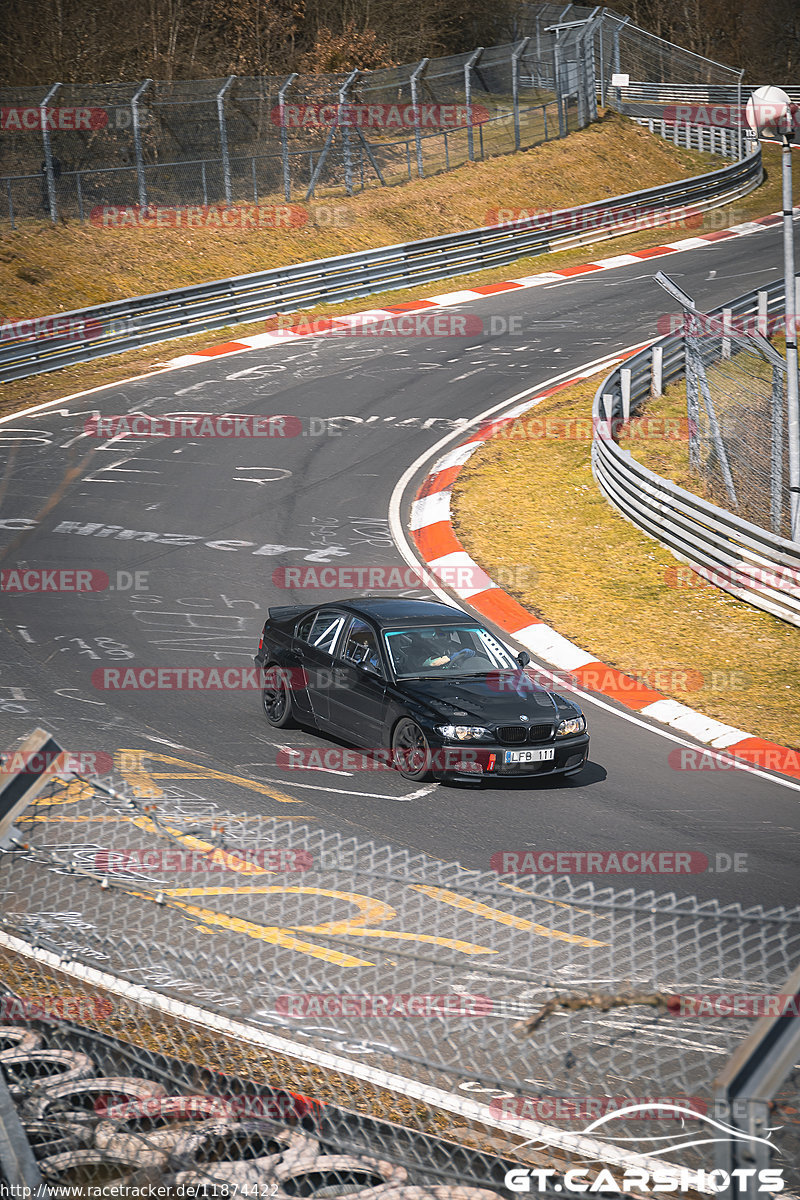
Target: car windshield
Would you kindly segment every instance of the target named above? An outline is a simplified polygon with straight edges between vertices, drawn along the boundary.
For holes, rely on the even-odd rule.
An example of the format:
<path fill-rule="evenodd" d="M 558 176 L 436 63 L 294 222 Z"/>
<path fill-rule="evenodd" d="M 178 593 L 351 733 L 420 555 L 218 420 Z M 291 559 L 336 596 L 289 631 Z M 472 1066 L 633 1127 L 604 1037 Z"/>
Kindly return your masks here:
<path fill-rule="evenodd" d="M 503 670 L 520 671 L 519 665 L 513 657 L 489 631 L 479 626 L 443 625 L 387 630 L 383 634 L 391 663 L 398 678 L 476 675 Z"/>

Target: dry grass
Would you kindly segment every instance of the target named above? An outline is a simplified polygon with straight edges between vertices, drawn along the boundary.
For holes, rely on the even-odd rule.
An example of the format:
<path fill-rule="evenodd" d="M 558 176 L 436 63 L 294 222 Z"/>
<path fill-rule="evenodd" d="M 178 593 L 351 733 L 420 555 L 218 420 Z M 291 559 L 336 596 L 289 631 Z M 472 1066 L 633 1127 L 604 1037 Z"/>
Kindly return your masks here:
<path fill-rule="evenodd" d="M 373 246 L 483 224 L 490 204 L 529 211 L 568 206 L 707 169 L 710 156 L 679 149 L 612 115 L 607 122 L 522 154 L 466 167 L 438 178 L 335 202 L 347 211 L 360 205 L 380 207 L 384 225 L 375 225 Z M 279 264 L 275 257 L 282 246 L 287 262 L 357 249 L 361 243 L 343 241 L 358 225 L 323 235 L 331 240 L 312 247 L 304 230 L 208 235 L 217 270 L 199 268 L 205 260 L 178 246 L 164 232 L 127 230 L 122 234 L 72 224 L 55 229 L 47 223 L 31 223 L 15 234 L 0 236 L 0 282 L 15 304 L 5 299 L 4 318 L 43 315 L 89 304 Z M 158 368 L 173 356 L 263 331 L 264 322 L 236 325 L 4 385 L 0 399 L 0 416 Z M 702 231 L 695 229 L 671 231 L 645 230 L 616 239 L 553 254 L 522 258 L 512 265 L 456 277 L 438 285 L 443 291 L 467 288 L 587 261 L 593 256 L 630 251 Z M 749 197 L 706 215 L 705 223 L 716 228 L 775 211 L 780 205 L 779 150 L 763 148 L 769 176 L 765 184 Z M 438 286 L 425 285 L 372 295 L 364 308 L 428 297 Z M 361 307 L 356 300 L 304 310 L 304 317 L 348 314 Z M 102 277 L 103 294 L 87 299 L 85 288 L 98 285 L 97 258 L 109 254 L 109 275 Z M 442 197 L 437 208 L 430 203 L 426 189 L 447 188 L 458 215 L 454 220 Z M 61 301 L 51 291 L 55 280 L 50 255 L 55 244 L 67 278 L 58 275 Z M 18 272 L 46 271 L 39 284 L 25 284 L 25 294 L 19 293 Z M 612 150 L 624 155 L 625 169 L 608 168 L 602 157 Z M 83 281 L 83 291 L 69 292 L 71 278 Z M 112 272 L 119 271 L 116 289 L 109 292 Z M 582 152 L 572 160 L 570 145 Z M 170 272 L 169 283 L 155 272 Z M 419 198 L 419 211 L 409 208 Z"/>
<path fill-rule="evenodd" d="M 719 162 L 710 155 L 678 149 L 614 114 L 584 130 L 525 152 L 463 166 L 447 174 L 386 189 L 372 188 L 351 198 L 329 197 L 324 202 L 328 219 L 332 208 L 346 223 L 340 228 L 323 227 L 310 223 L 301 228 L 190 231 L 152 228 L 100 228 L 71 221 L 53 226 L 49 221 L 22 221 L 18 230 L 4 232 L 0 241 L 0 284 L 3 320 L 17 320 L 244 273 L 480 226 L 501 196 L 503 207 L 544 210 L 615 196 L 636 187 L 653 186 L 707 170 Z M 285 203 L 274 196 L 266 202 Z"/>
<path fill-rule="evenodd" d="M 53 313 L 229 276 L 484 225 L 495 207 L 541 211 L 583 203 L 699 173 L 719 164 L 712 156 L 676 148 L 612 113 L 590 128 L 524 152 L 464 166 L 448 174 L 382 190 L 374 189 L 351 198 L 333 197 L 319 202 L 326 215 L 347 222 L 340 228 L 305 227 L 268 230 L 211 230 L 198 233 L 161 229 L 103 229 L 71 222 L 55 226 L 45 221 L 28 221 L 0 235 L 0 320 L 16 320 Z M 0 415 L 155 369 L 176 355 L 264 330 L 264 323 L 241 324 L 4 385 Z M 584 260 L 592 251 L 580 247 L 558 254 L 521 259 L 514 265 L 448 279 L 446 289 L 474 286 Z M 429 296 L 437 285 L 428 284 L 371 296 L 366 308 Z M 659 237 L 650 229 L 613 241 L 615 251 L 650 245 Z M 349 301 L 306 310 L 305 315 L 333 315 L 352 312 L 360 304 Z"/>
<path fill-rule="evenodd" d="M 456 532 L 470 554 L 491 576 L 525 580 L 513 594 L 526 608 L 599 659 L 631 675 L 645 675 L 661 691 L 717 719 L 793 747 L 800 747 L 800 702 L 796 682 L 800 645 L 798 630 L 711 587 L 678 586 L 675 558 L 619 515 L 604 498 L 591 475 L 589 440 L 525 438 L 525 417 L 508 436 L 491 440 L 473 456 L 457 478 L 453 506 Z M 559 392 L 532 410 L 536 418 L 582 418 L 586 428 L 598 377 Z"/>

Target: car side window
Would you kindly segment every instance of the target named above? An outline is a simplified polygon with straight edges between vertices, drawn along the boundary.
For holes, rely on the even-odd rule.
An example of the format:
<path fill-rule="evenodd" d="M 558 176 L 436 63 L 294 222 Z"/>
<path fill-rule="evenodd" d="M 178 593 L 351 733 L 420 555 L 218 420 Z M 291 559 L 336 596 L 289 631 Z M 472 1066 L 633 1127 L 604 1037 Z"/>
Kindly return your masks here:
<path fill-rule="evenodd" d="M 305 642 L 309 642 L 311 629 L 317 614 L 311 613 L 303 618 L 296 627 L 295 632 L 295 637 Z"/>
<path fill-rule="evenodd" d="M 383 676 L 383 671 L 376 637 L 371 627 L 360 618 L 356 617 L 351 622 L 341 657 L 349 663 L 356 665 L 375 674 Z"/>
<path fill-rule="evenodd" d="M 309 641 L 311 645 L 326 653 L 331 654 L 338 635 L 345 621 L 344 615 L 328 611 L 322 611 L 317 613 L 310 632 Z"/>

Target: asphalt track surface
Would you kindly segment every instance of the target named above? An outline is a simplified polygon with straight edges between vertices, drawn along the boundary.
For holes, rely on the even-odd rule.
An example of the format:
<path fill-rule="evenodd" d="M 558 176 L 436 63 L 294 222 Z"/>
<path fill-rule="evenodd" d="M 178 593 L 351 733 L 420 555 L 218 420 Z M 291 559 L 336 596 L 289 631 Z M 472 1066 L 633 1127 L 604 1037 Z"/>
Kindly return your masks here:
<path fill-rule="evenodd" d="M 123 587 L 87 595 L 3 596 L 0 731 L 3 746 L 39 722 L 75 751 L 137 749 L 259 785 L 234 788 L 239 808 L 253 814 L 273 812 L 272 788 L 300 801 L 290 814 L 324 827 L 486 870 L 496 850 L 677 850 L 746 858 L 746 870 L 620 880 L 621 884 L 767 907 L 796 904 L 798 872 L 797 787 L 761 771 L 675 771 L 667 759 L 672 749 L 693 743 L 603 701 L 583 701 L 592 737 L 590 766 L 574 781 L 508 782 L 500 786 L 414 786 L 394 772 L 290 772 L 275 765 L 279 748 L 335 748 L 338 743 L 303 730 L 274 731 L 264 723 L 257 691 L 108 691 L 93 686 L 97 668 L 134 666 L 249 667 L 268 605 L 322 602 L 349 591 L 284 590 L 272 577 L 278 567 L 404 565 L 388 526 L 390 498 L 400 475 L 418 459 L 420 479 L 432 460 L 421 457 L 466 422 L 528 389 L 657 335 L 657 319 L 670 305 L 652 275 L 663 268 L 706 309 L 781 275 L 781 231 L 767 231 L 449 309 L 483 317 L 497 332 L 465 338 L 391 339 L 323 337 L 217 359 L 117 385 L 0 424 L 3 459 L 0 566 L 74 568 L 146 573 L 147 591 Z M 280 439 L 96 439 L 83 433 L 87 417 L 133 411 L 157 415 L 184 413 L 294 414 L 302 420 L 303 435 Z M 231 792 L 226 780 L 208 778 L 185 786 L 211 798 Z M 161 773 L 188 771 L 160 761 Z M 166 535 L 182 535 L 185 545 L 163 542 Z M 413 484 L 402 499 L 403 516 L 413 496 Z"/>

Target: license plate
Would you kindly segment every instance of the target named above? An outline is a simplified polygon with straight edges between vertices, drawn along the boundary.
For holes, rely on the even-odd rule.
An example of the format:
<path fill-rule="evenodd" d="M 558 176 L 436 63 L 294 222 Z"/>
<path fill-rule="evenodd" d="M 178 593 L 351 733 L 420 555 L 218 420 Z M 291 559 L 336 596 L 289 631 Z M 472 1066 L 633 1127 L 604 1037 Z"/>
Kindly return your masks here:
<path fill-rule="evenodd" d="M 507 751 L 504 752 L 504 761 L 506 764 L 515 763 L 527 763 L 549 761 L 553 760 L 555 755 L 555 747 L 530 749 Z"/>

